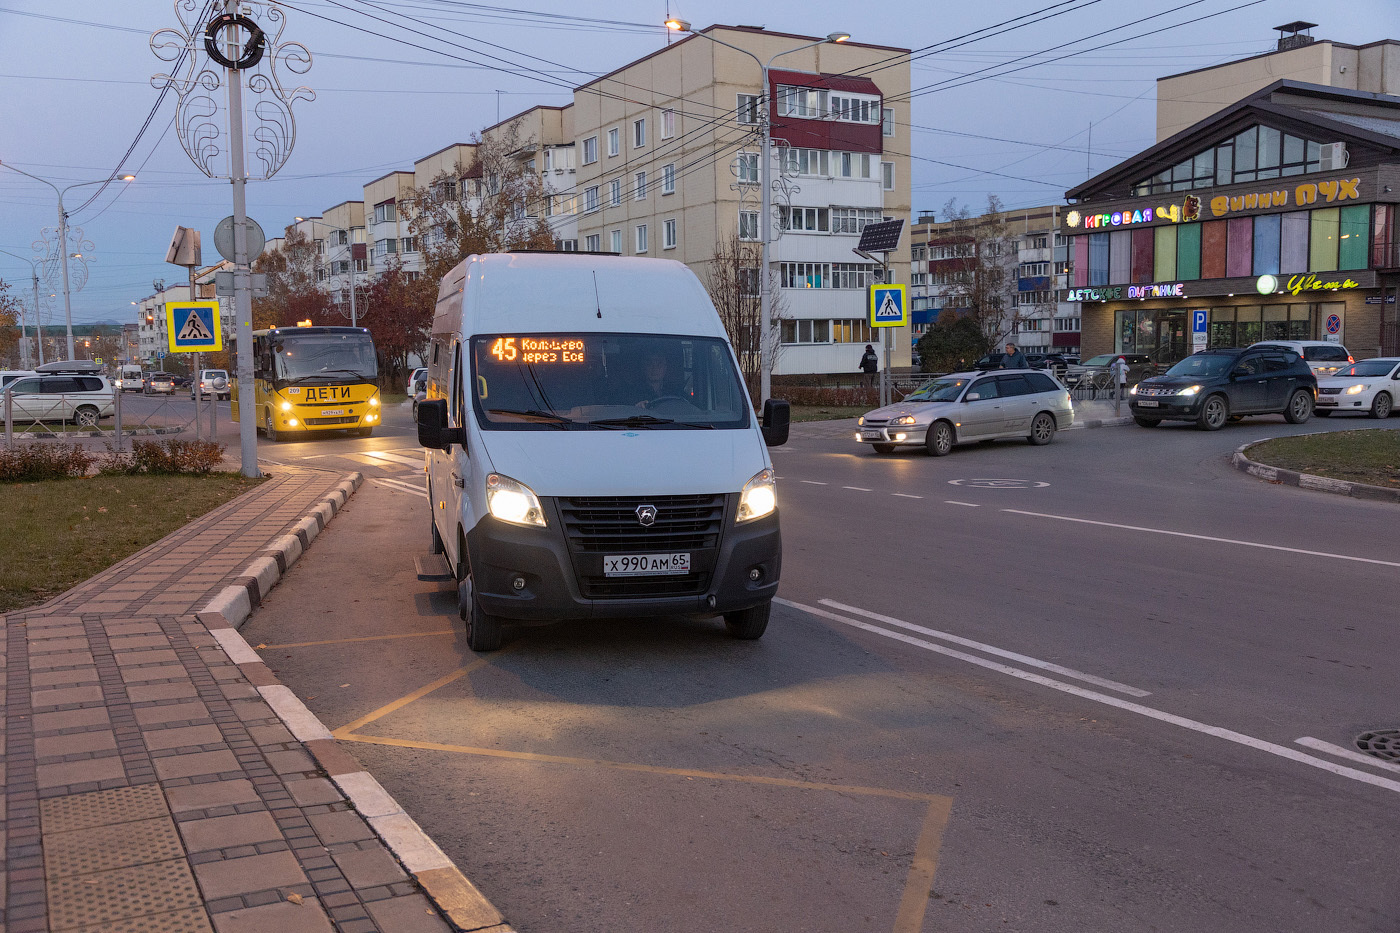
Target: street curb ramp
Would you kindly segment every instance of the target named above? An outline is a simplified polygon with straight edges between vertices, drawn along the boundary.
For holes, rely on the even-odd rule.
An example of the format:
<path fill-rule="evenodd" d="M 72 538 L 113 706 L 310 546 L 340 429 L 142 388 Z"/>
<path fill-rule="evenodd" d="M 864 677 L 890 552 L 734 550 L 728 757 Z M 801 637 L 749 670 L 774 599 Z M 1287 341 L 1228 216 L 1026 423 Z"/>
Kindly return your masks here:
<path fill-rule="evenodd" d="M 1269 482 L 1312 490 L 1344 495 L 1354 498 L 1400 504 L 1400 490 L 1303 473 L 1269 465 L 1250 459 L 1247 455 L 1248 449 L 1266 442 L 1261 440 L 1242 445 L 1234 451 L 1231 462 L 1236 469 Z M 1316 434 L 1296 436 L 1316 436 Z"/>
<path fill-rule="evenodd" d="M 274 674 L 237 630 L 362 484 L 363 474 L 353 473 L 311 509 L 292 530 L 251 561 L 235 582 L 216 595 L 197 615 L 232 662 L 236 664 L 296 739 L 304 744 L 322 768 L 456 930 L 462 933 L 515 933 L 504 918 L 385 789 L 338 742 L 327 727 Z"/>

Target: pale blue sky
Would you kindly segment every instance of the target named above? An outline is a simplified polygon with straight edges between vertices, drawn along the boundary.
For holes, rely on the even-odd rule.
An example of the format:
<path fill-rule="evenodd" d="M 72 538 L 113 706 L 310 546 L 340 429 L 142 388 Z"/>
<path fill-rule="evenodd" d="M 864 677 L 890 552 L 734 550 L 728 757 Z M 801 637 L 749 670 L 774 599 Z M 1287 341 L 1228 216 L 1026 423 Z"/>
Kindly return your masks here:
<path fill-rule="evenodd" d="M 307 44 L 316 61 L 302 81 L 317 91 L 317 100 L 296 106 L 298 145 L 274 180 L 248 185 L 249 214 L 273 237 L 296 215 L 308 216 L 361 194 L 361 184 L 454 142 L 503 117 L 537 104 L 567 104 L 572 87 L 664 45 L 668 0 L 549 0 L 511 7 L 513 0 L 479 4 L 448 0 L 289 0 L 286 38 Z M 1394 36 L 1395 0 L 1265 0 L 1255 5 L 1094 52 L 915 97 L 911 129 L 898 134 L 913 154 L 982 172 L 915 160 L 913 209 L 940 209 L 950 197 L 979 206 L 993 192 L 1009 206 L 1059 202 L 1065 189 L 1154 142 L 1155 77 L 1271 50 L 1275 25 L 1302 18 L 1321 23 L 1313 35 L 1355 44 Z M 63 186 L 113 172 L 156 99 L 149 77 L 164 67 L 149 49 L 149 33 L 177 23 L 173 4 L 164 0 L 0 0 L 0 159 Z M 178 281 L 183 271 L 161 261 L 176 224 L 203 230 L 206 262 L 214 261 L 212 227 L 231 210 L 228 182 L 207 179 L 193 167 L 169 129 L 174 96 L 165 101 L 133 155 L 121 167 L 141 177 L 117 198 L 115 186 L 83 211 L 73 211 L 94 188 L 76 188 L 64 202 L 94 245 L 89 284 L 73 298 L 74 321 L 133 320 L 130 302 L 150 294 L 152 278 Z M 815 35 L 848 30 L 854 40 L 917 49 L 1050 6 L 1056 0 L 1017 0 L 992 4 L 908 3 L 861 5 L 815 0 L 799 5 L 761 0 L 669 0 L 669 10 L 699 27 L 718 22 Z M 1026 57 L 1067 42 L 1048 58 L 1225 10 L 1248 0 L 1065 0 L 1063 15 L 922 58 L 911 66 L 915 89 L 1004 62 L 1026 63 Z M 56 198 L 48 187 L 0 168 L 0 248 L 28 256 L 41 227 L 56 223 Z M 380 32 L 471 59 L 493 54 L 514 63 L 514 75 L 468 64 L 366 32 Z M 28 266 L 0 254 L 0 279 L 27 287 Z M 472 53 L 404 30 L 433 34 L 447 26 Z M 1115 27 L 1187 4 L 1184 8 L 1125 29 Z M 1085 150 L 1089 123 L 1094 123 L 1092 156 Z M 607 21 L 586 24 L 538 14 Z"/>

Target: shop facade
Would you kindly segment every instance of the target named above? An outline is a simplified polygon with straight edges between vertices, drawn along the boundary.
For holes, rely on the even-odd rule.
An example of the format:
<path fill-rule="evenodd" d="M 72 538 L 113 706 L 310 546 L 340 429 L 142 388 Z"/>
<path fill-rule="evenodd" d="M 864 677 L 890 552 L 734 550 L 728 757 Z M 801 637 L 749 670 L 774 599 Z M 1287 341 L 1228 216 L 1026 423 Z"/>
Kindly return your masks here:
<path fill-rule="evenodd" d="M 1358 358 L 1397 352 L 1396 293 L 1400 278 L 1395 229 L 1400 191 L 1400 99 L 1281 81 L 1067 193 L 1073 205 L 1063 218 L 1074 261 L 1066 300 L 1079 303 L 1084 357 L 1110 352 L 1145 353 L 1164 366 L 1206 347 L 1242 346 L 1261 340 L 1327 340 L 1343 344 Z"/>

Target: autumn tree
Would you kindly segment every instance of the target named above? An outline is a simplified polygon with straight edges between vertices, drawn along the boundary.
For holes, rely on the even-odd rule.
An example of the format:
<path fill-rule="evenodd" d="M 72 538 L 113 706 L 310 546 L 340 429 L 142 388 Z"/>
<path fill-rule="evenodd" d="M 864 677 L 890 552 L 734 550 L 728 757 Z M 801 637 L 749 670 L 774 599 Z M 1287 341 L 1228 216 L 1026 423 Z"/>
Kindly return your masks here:
<path fill-rule="evenodd" d="M 359 322 L 368 328 L 374 341 L 379 367 L 381 388 L 404 385 L 408 372 L 408 359 L 410 355 L 424 356 L 428 344 L 437 292 L 437 282 L 427 276 L 410 276 L 396 256 L 385 271 L 376 276 L 365 290 L 365 310 Z"/>
<path fill-rule="evenodd" d="M 331 295 L 318 284 L 317 273 L 320 265 L 315 243 L 294 226 L 288 226 L 285 232 L 283 243 L 279 248 L 263 254 L 253 264 L 253 271 L 265 274 L 267 278 L 267 296 L 253 299 L 253 326 L 255 330 L 281 326 L 291 326 L 302 320 L 311 320 L 317 324 L 333 323 L 332 316 L 336 314 Z"/>
<path fill-rule="evenodd" d="M 0 278 L 0 360 L 9 361 L 18 348 L 19 334 L 18 326 L 22 312 L 22 307 L 19 299 L 10 293 L 10 285 Z"/>
<path fill-rule="evenodd" d="M 1019 321 L 1019 310 L 1012 302 L 1016 292 L 1019 261 L 1016 239 L 1010 232 L 1000 200 L 989 194 L 985 213 L 975 217 L 967 207 L 950 200 L 944 207 L 945 222 L 930 245 L 941 244 L 949 246 L 954 257 L 938 261 L 939 269 L 934 273 L 942 278 L 944 308 L 970 320 L 974 326 L 960 325 L 955 334 L 944 335 L 951 346 L 971 336 L 978 342 L 968 352 L 975 350 L 974 360 L 995 348 L 1013 333 Z M 944 316 L 931 329 L 945 328 Z M 947 328 L 955 322 L 955 318 L 948 318 Z"/>
<path fill-rule="evenodd" d="M 761 345 L 760 252 L 758 243 L 742 240 L 736 235 L 717 241 L 714 256 L 706 263 L 705 284 L 736 354 L 746 386 L 755 405 L 760 404 L 761 368 Z M 776 289 L 770 288 L 770 314 L 773 324 L 770 333 L 770 357 L 776 362 L 778 346 L 778 309 Z"/>

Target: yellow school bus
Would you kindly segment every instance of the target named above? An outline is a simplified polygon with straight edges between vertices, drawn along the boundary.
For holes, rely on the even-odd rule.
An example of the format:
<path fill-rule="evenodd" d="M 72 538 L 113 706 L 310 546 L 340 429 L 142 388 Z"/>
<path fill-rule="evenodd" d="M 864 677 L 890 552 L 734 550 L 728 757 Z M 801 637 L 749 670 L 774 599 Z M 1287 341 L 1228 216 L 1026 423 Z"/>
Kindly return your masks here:
<path fill-rule="evenodd" d="M 366 328 L 339 326 L 296 326 L 257 331 L 253 334 L 254 386 L 249 400 L 251 412 L 259 430 L 271 440 L 330 431 L 345 431 L 368 437 L 381 418 L 376 355 L 371 335 Z M 242 349 L 234 345 L 231 355 L 232 384 L 231 389 L 232 418 L 240 421 L 244 390 L 237 377 L 237 354 Z"/>

